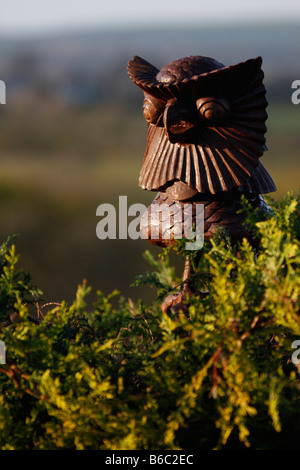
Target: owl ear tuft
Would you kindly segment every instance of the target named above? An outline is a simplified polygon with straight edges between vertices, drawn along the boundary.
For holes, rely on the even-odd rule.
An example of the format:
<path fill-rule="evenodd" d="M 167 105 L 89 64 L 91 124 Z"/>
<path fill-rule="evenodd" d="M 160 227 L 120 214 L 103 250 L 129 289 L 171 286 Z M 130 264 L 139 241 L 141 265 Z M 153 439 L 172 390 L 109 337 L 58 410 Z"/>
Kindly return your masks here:
<path fill-rule="evenodd" d="M 140 88 L 146 93 L 166 103 L 170 97 L 175 97 L 169 93 L 168 87 L 165 87 L 163 83 L 159 82 L 156 77 L 160 70 L 158 69 L 150 63 L 138 56 L 134 56 L 133 59 L 128 62 L 127 68 L 128 74 L 131 80 Z"/>
<path fill-rule="evenodd" d="M 142 58 L 138 56 L 134 56 L 132 60 L 129 61 L 127 66 L 128 74 L 131 80 L 143 89 L 150 86 L 157 84 L 156 76 L 159 71 L 156 67 Z"/>

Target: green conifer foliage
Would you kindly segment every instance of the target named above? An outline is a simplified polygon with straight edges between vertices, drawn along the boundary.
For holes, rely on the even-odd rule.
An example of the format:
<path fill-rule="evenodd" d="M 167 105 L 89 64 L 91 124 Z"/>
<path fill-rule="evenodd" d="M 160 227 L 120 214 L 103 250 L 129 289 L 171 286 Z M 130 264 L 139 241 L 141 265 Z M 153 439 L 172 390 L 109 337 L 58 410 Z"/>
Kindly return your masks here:
<path fill-rule="evenodd" d="M 150 283 L 158 291 L 157 301 L 148 307 L 141 301 L 136 304 L 115 292 L 106 297 L 100 291 L 95 305 L 88 306 L 89 287 L 84 283 L 78 288 L 74 302 L 46 305 L 40 300 L 41 292 L 32 285 L 30 277 L 17 267 L 18 258 L 11 238 L 0 247 L 0 339 L 6 345 L 6 364 L 0 364 L 0 449 L 219 449 L 282 449 L 297 448 L 300 430 L 299 365 L 292 358 L 294 341 L 300 339 L 299 299 L 300 275 L 299 231 L 299 199 L 289 195 L 279 203 L 272 203 L 274 212 L 264 221 L 248 209 L 248 223 L 255 232 L 260 247 L 254 250 L 245 239 L 238 247 L 232 247 L 226 234 L 219 233 L 212 242 L 207 242 L 199 259 L 192 254 L 196 275 L 191 281 L 202 294 L 190 297 L 188 312 L 163 314 L 160 308 L 161 298 L 181 287 L 166 250 L 155 258 L 146 253 L 153 271 L 138 277 L 135 284 Z M 183 245 L 179 244 L 176 250 L 184 255 Z"/>

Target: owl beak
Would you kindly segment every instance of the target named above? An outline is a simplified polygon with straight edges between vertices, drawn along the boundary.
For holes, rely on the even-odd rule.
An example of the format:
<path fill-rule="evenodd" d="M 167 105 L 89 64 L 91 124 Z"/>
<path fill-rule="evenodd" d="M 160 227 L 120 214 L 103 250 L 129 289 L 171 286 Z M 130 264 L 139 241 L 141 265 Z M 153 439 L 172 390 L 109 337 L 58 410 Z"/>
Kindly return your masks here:
<path fill-rule="evenodd" d="M 163 116 L 164 125 L 168 138 L 171 143 L 175 143 L 179 142 L 184 143 L 188 143 L 195 127 L 195 124 L 191 118 L 191 114 L 190 110 L 186 108 L 182 105 L 176 102 L 167 106 L 164 112 L 164 118 Z"/>

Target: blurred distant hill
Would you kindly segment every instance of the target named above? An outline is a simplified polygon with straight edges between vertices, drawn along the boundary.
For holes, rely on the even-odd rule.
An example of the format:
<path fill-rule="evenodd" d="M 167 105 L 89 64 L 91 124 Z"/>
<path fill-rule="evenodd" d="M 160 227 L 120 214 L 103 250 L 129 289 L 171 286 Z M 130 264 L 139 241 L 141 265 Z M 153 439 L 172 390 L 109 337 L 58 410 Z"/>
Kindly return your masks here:
<path fill-rule="evenodd" d="M 6 82 L 8 95 L 33 90 L 42 94 L 50 94 L 55 93 L 58 98 L 70 104 L 85 104 L 113 100 L 121 100 L 133 105 L 140 95 L 137 89 L 131 85 L 126 73 L 126 64 L 133 55 L 141 55 L 159 68 L 174 59 L 188 55 L 204 55 L 213 57 L 228 65 L 260 55 L 263 57 L 269 99 L 277 101 L 285 101 L 290 98 L 290 82 L 299 78 L 300 25 L 268 25 L 246 26 L 240 27 L 207 28 L 141 30 L 129 31 L 78 31 L 27 38 L 14 39 L 0 36 L 0 78 Z"/>

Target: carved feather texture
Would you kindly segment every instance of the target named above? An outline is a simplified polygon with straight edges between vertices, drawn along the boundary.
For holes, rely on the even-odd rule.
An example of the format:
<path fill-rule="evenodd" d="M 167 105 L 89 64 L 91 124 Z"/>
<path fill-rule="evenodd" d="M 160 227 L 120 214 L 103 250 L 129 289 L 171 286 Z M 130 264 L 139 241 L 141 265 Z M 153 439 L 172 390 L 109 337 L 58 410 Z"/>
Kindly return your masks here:
<path fill-rule="evenodd" d="M 277 190 L 276 186 L 273 180 L 270 175 L 261 162 L 259 162 L 258 166 L 254 170 L 251 178 L 246 180 L 242 187 L 240 188 L 243 193 L 254 194 L 265 194 L 271 192 L 273 192 Z"/>
<path fill-rule="evenodd" d="M 143 189 L 152 190 L 164 189 L 170 183 L 177 180 L 187 184 L 201 193 L 208 192 L 214 194 L 221 191 L 226 191 L 244 185 L 248 179 L 248 192 L 258 192 L 262 194 L 277 190 L 272 179 L 258 159 L 263 153 L 264 139 L 258 134 L 255 141 L 252 136 L 247 138 L 247 131 L 243 132 L 241 128 L 204 128 L 198 144 L 180 145 L 170 143 L 163 128 L 150 125 L 148 132 L 148 143 L 142 168 L 140 173 L 139 184 Z"/>
<path fill-rule="evenodd" d="M 190 205 L 189 217 L 192 216 L 189 222 L 191 228 L 196 222 L 196 210 L 197 204 L 204 204 L 204 239 L 210 239 L 220 227 L 226 230 L 233 240 L 241 240 L 245 235 L 248 239 L 252 239 L 251 234 L 245 224 L 245 218 L 239 211 L 241 207 L 240 197 L 231 197 L 228 193 L 222 197 L 212 196 L 207 200 L 204 198 L 202 202 L 193 201 L 188 204 L 175 201 L 167 197 L 165 193 L 158 193 L 157 195 L 141 218 L 140 227 L 144 239 L 147 239 L 152 245 L 167 246 L 172 246 L 178 238 L 184 237 L 184 227 L 187 221 L 184 217 L 184 212 Z M 249 200 L 251 206 L 263 213 L 267 213 L 271 210 L 262 197 L 262 196 L 258 195 Z M 253 245 L 256 242 L 252 240 Z"/>

